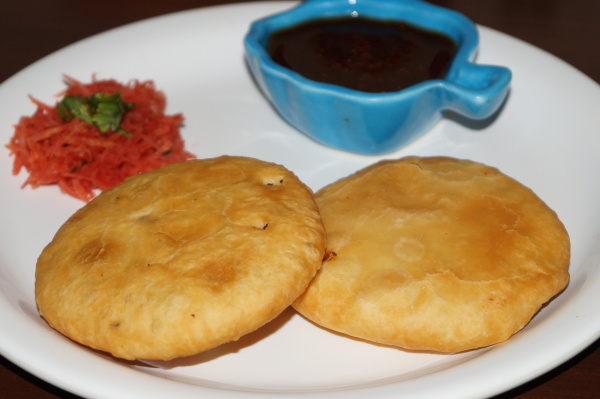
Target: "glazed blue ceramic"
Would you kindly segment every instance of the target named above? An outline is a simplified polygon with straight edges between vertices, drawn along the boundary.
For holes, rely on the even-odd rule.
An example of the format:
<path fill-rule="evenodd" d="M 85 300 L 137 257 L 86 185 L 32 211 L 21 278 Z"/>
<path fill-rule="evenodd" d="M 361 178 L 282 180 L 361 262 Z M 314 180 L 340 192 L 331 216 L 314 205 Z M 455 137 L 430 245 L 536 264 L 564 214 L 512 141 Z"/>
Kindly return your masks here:
<path fill-rule="evenodd" d="M 263 93 L 287 122 L 319 143 L 338 149 L 355 153 L 373 155 L 391 152 L 411 142 L 429 130 L 449 110 L 472 119 L 485 119 L 497 112 L 508 93 L 511 77 L 510 69 L 498 66 L 480 65 L 474 63 L 479 41 L 476 25 L 462 14 L 418 0 L 308 0 L 286 11 L 253 22 L 244 40 L 247 63 L 252 74 Z M 344 16 L 399 20 L 421 28 L 445 34 L 456 42 L 458 49 L 445 79 L 426 81 L 396 92 L 382 94 L 362 92 L 334 85 L 312 81 L 272 61 L 265 48 L 271 33 L 309 20 Z"/>

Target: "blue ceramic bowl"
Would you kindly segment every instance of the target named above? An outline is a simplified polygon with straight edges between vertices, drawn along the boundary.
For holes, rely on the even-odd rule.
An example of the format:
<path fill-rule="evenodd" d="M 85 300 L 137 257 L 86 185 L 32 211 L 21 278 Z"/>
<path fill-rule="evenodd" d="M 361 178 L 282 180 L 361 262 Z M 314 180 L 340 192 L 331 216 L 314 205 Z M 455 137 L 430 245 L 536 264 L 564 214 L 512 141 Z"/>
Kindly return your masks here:
<path fill-rule="evenodd" d="M 479 40 L 477 28 L 474 23 L 459 13 L 418 0 L 308 0 L 286 11 L 253 22 L 244 40 L 247 63 L 259 87 L 285 120 L 300 131 L 322 144 L 338 149 L 355 153 L 373 155 L 391 152 L 409 143 L 430 129 L 450 110 L 472 119 L 485 119 L 496 112 L 506 97 L 511 79 L 510 69 L 497 66 L 479 65 L 474 63 Z M 274 62 L 265 49 L 270 35 L 274 32 L 310 20 L 345 16 L 358 16 L 388 20 L 399 20 L 421 28 L 447 35 L 457 43 L 457 52 L 444 79 L 426 81 L 396 92 L 386 93 L 368 93 L 310 80 Z"/>

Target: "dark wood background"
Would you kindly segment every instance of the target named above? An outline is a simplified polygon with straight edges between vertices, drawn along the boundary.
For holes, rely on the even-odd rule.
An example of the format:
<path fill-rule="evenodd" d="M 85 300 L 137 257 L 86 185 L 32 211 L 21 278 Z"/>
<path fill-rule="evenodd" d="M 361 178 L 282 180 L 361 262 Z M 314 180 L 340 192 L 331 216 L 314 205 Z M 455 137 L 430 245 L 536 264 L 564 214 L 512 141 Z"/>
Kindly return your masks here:
<path fill-rule="evenodd" d="M 11 1 L 0 1 L 0 83 L 42 57 L 76 41 L 127 23 L 171 12 L 234 2 L 225 0 L 105 0 L 101 1 L 71 0 L 27 0 Z M 600 0 L 431 0 L 430 2 L 454 9 L 463 13 L 479 24 L 490 27 L 526 41 L 563 59 L 596 81 L 600 83 Z M 522 386 L 500 395 L 494 399 L 557 399 L 600 398 L 600 340 L 579 355 L 557 368 Z M 17 398 L 22 399 L 77 398 L 39 379 L 16 366 L 0 356 L 0 399 Z"/>

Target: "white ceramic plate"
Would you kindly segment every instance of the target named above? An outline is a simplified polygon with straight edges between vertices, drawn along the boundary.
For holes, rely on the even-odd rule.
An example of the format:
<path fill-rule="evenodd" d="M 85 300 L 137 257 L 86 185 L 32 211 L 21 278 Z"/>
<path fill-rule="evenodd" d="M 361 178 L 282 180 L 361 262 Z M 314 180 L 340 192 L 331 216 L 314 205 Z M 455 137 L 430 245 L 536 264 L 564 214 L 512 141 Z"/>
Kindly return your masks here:
<path fill-rule="evenodd" d="M 444 154 L 491 164 L 533 188 L 560 215 L 572 238 L 572 280 L 567 290 L 539 313 L 525 329 L 505 343 L 486 349 L 458 355 L 419 354 L 378 346 L 325 332 L 290 311 L 255 333 L 199 356 L 156 366 L 121 363 L 80 346 L 52 331 L 37 315 L 33 293 L 35 260 L 57 229 L 82 203 L 58 192 L 58 188 L 20 189 L 26 175 L 11 176 L 12 159 L 6 150 L 0 151 L 0 312 L 2 319 L 0 350 L 5 357 L 44 380 L 83 396 L 97 398 L 243 398 L 265 394 L 354 398 L 389 397 L 432 398 L 466 398 L 490 396 L 526 382 L 576 355 L 600 335 L 597 301 L 600 290 L 600 157 L 596 156 L 600 145 L 600 89 L 598 85 L 561 61 L 523 42 L 482 27 L 479 62 L 510 66 L 514 73 L 513 91 L 500 115 L 490 123 L 480 124 L 446 119 L 414 144 L 388 156 Z M 284 164 L 315 189 L 381 158 L 359 156 L 324 148 L 291 129 L 275 113 L 254 86 L 243 61 L 242 38 L 251 20 L 293 6 L 289 1 L 235 5 L 177 13 L 122 27 L 77 43 L 41 60 L 0 85 L 0 139 L 6 144 L 19 117 L 33 113 L 34 107 L 26 95 L 54 104 L 54 95 L 64 88 L 61 77 L 65 73 L 85 82 L 95 73 L 100 78 L 153 80 L 168 96 L 170 113 L 183 112 L 187 121 L 182 133 L 190 150 L 200 158 L 227 154 L 246 155 Z"/>

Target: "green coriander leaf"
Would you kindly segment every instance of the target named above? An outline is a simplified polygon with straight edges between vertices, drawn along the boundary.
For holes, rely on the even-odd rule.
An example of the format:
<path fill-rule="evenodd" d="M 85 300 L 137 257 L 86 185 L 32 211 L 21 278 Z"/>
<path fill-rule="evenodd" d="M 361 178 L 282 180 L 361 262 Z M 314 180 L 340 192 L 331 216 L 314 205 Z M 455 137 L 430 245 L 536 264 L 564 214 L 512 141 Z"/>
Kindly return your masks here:
<path fill-rule="evenodd" d="M 107 132 L 108 130 L 119 131 L 122 118 L 125 112 L 129 107 L 124 102 L 119 94 L 109 95 L 102 93 L 97 93 L 87 98 L 93 110 L 92 120 L 94 125 L 98 127 L 101 132 Z"/>
<path fill-rule="evenodd" d="M 58 104 L 57 110 L 62 120 L 69 121 L 73 119 L 73 118 L 77 118 L 89 123 L 92 124 L 92 115 L 91 117 L 89 106 L 85 97 L 78 95 L 68 96 L 64 97 L 62 101 Z"/>
<path fill-rule="evenodd" d="M 120 127 L 124 113 L 129 109 L 133 108 L 133 104 L 124 102 L 119 93 L 111 95 L 104 93 L 97 93 L 86 98 L 82 96 L 66 96 L 59 104 L 57 108 L 59 115 L 63 120 L 68 121 L 77 118 L 93 125 L 102 133 L 112 131 L 120 133 L 128 137 L 133 135 L 127 132 Z"/>

